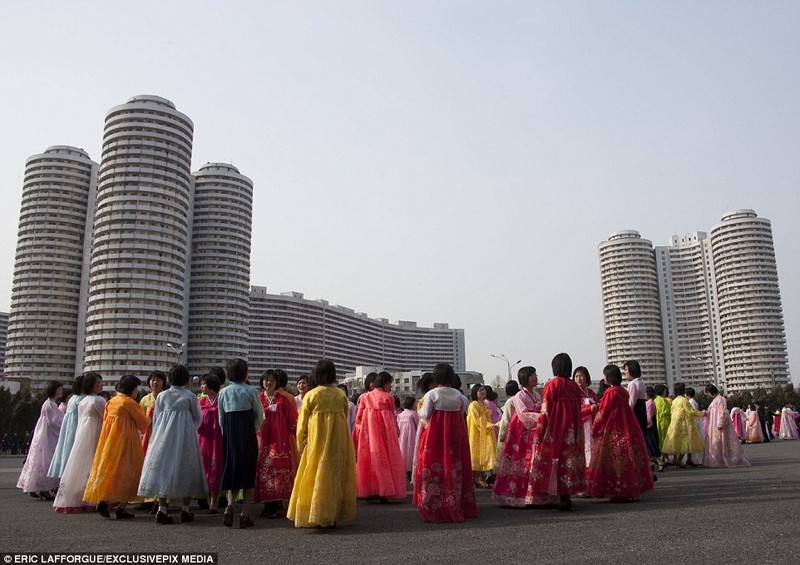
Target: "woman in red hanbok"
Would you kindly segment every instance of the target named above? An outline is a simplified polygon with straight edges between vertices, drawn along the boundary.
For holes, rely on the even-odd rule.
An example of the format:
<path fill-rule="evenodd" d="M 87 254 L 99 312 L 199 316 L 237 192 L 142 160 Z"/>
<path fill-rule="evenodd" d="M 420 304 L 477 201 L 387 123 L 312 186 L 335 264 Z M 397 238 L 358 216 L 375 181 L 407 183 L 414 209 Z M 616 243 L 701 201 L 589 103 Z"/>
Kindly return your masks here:
<path fill-rule="evenodd" d="M 282 500 L 290 500 L 294 483 L 298 460 L 296 441 L 296 432 L 298 415 L 294 398 L 280 393 L 279 381 L 285 372 L 268 370 L 261 378 L 262 392 L 258 395 L 264 409 L 264 422 L 259 433 L 260 445 L 253 502 L 265 502 L 261 517 L 276 518 L 282 508 Z"/>
<path fill-rule="evenodd" d="M 636 416 L 630 406 L 628 392 L 621 386 L 622 376 L 618 366 L 609 365 L 604 368 L 605 381 L 610 386 L 602 396 L 592 430 L 593 451 L 586 477 L 587 491 L 591 496 L 620 501 L 638 498 L 642 493 L 653 489 L 653 478 L 650 466 L 650 456 Z"/>
<path fill-rule="evenodd" d="M 534 390 L 538 383 L 535 367 L 528 366 L 520 369 L 518 373 L 518 380 L 522 388 L 509 402 L 513 402 L 514 412 L 507 430 L 493 490 L 493 498 L 503 506 L 514 507 L 523 507 L 538 502 L 532 490 L 531 477 L 531 465 L 534 452 L 534 444 L 536 428 L 543 400 Z"/>
<path fill-rule="evenodd" d="M 208 514 L 214 514 L 218 513 L 218 506 L 221 478 L 224 465 L 224 454 L 222 444 L 223 439 L 220 425 L 217 400 L 221 385 L 219 377 L 212 373 L 208 373 L 201 378 L 200 385 L 203 396 L 199 401 L 202 414 L 202 422 L 198 430 L 198 439 L 209 491 Z"/>
<path fill-rule="evenodd" d="M 560 353 L 553 358 L 552 365 L 554 377 L 547 383 L 543 391 L 542 413 L 537 424 L 536 444 L 532 468 L 532 486 L 534 494 L 541 497 L 559 495 L 559 510 L 565 511 L 571 509 L 571 495 L 581 492 L 584 488 L 585 464 L 583 426 L 581 419 L 581 403 L 584 396 L 577 384 L 571 380 L 572 362 L 567 353 Z"/>
<path fill-rule="evenodd" d="M 423 521 L 431 523 L 451 522 L 460 523 L 477 516 L 477 510 L 471 465 L 470 449 L 465 420 L 469 400 L 458 390 L 451 387 L 455 381 L 455 373 L 450 365 L 441 362 L 433 370 L 434 388 L 426 393 L 419 411 L 421 421 L 417 460 L 413 484 L 413 501 L 417 506 Z"/>
<path fill-rule="evenodd" d="M 375 382 L 375 388 L 359 398 L 355 425 L 353 436 L 356 449 L 356 478 L 357 496 L 369 500 L 379 500 L 385 504 L 390 499 L 401 499 L 407 496 L 405 469 L 399 443 L 399 430 L 395 415 L 395 399 L 390 393 L 393 377 L 387 372 L 380 372 Z"/>

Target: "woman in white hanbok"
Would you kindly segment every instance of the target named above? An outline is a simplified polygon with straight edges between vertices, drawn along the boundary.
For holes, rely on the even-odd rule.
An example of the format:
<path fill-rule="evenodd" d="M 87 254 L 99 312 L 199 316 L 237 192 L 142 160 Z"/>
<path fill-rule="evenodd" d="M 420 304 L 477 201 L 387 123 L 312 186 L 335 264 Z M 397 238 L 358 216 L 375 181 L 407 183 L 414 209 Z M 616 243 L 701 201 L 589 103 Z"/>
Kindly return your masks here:
<path fill-rule="evenodd" d="M 72 394 L 68 400 L 61 427 L 55 452 L 47 474 L 51 478 L 58 479 L 62 476 L 66 466 L 68 458 L 74 442 L 78 419 L 78 406 L 80 402 L 84 397 L 82 391 L 83 375 L 80 375 L 73 381 Z"/>
<path fill-rule="evenodd" d="M 69 513 L 94 511 L 96 505 L 85 502 L 83 496 L 91 470 L 102 426 L 106 399 L 100 395 L 104 384 L 98 373 L 88 373 L 84 378 L 82 385 L 82 399 L 77 410 L 78 418 L 74 442 L 61 478 L 61 482 L 53 505 L 56 512 Z"/>
<path fill-rule="evenodd" d="M 782 410 L 780 420 L 781 424 L 780 427 L 779 438 L 783 440 L 793 440 L 800 439 L 800 433 L 797 424 L 798 413 L 793 411 L 790 405 L 786 405 Z"/>
<path fill-rule="evenodd" d="M 171 388 L 158 394 L 153 411 L 152 424 L 152 433 L 145 458 L 138 493 L 139 497 L 159 497 L 159 507 L 156 516 L 156 524 L 172 524 L 173 518 L 168 516 L 167 499 L 182 499 L 181 523 L 190 522 L 195 518 L 189 511 L 190 497 L 207 492 L 208 488 L 196 429 L 202 424 L 202 414 L 198 398 L 184 386 L 189 383 L 189 371 L 182 365 L 174 365 L 170 371 L 169 381 Z"/>

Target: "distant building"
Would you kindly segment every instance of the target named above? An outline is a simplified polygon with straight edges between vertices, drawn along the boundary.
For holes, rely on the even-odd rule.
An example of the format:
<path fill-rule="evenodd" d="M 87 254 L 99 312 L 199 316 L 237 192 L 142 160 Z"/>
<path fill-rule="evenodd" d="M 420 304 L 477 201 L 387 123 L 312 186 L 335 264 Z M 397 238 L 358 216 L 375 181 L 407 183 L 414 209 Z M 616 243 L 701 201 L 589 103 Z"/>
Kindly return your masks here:
<path fill-rule="evenodd" d="M 5 355 L 7 338 L 8 322 L 9 314 L 4 312 L 0 312 L 0 372 L 5 365 Z"/>
<path fill-rule="evenodd" d="M 309 373 L 317 361 L 323 358 L 333 360 L 341 376 L 356 372 L 356 367 L 371 366 L 380 367 L 390 372 L 429 371 L 439 362 L 450 363 L 457 372 L 464 370 L 465 360 L 464 329 L 451 329 L 447 323 L 435 323 L 432 328 L 420 327 L 414 322 L 402 321 L 394 324 L 383 318 L 374 319 L 343 306 L 331 305 L 326 300 L 308 300 L 300 293 L 268 294 L 266 287 L 252 286 L 250 296 L 250 351 L 247 360 L 252 374 L 260 374 L 268 368 L 283 368 L 293 380 L 301 374 Z"/>
<path fill-rule="evenodd" d="M 744 209 L 726 213 L 708 236 L 704 231 L 671 237 L 668 246 L 654 247 L 634 231 L 617 232 L 599 246 L 607 360 L 618 365 L 632 358 L 640 361 L 647 380 L 672 385 L 679 381 L 697 387 L 713 382 L 731 392 L 762 387 L 767 389 L 790 382 L 787 350 L 779 284 L 770 222 L 750 210 Z"/>

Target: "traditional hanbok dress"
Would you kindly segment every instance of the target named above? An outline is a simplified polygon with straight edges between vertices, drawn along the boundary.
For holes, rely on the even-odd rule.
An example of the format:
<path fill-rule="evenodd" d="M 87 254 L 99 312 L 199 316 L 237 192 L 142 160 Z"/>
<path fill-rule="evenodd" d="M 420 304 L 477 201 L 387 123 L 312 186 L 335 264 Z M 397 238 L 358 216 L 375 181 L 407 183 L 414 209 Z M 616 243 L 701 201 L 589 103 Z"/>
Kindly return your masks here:
<path fill-rule="evenodd" d="M 672 401 L 670 426 L 662 448 L 662 453 L 676 455 L 700 452 L 704 450 L 703 439 L 696 423 L 702 416 L 701 412 L 693 408 L 685 396 L 679 395 Z"/>
<path fill-rule="evenodd" d="M 647 425 L 646 400 L 646 386 L 644 381 L 640 378 L 636 378 L 628 382 L 627 389 L 629 396 L 629 403 L 635 415 L 641 431 L 644 436 Z"/>
<path fill-rule="evenodd" d="M 740 440 L 744 438 L 745 434 L 745 427 L 743 415 L 743 411 L 738 406 L 734 406 L 730 411 L 730 415 L 735 433 Z"/>
<path fill-rule="evenodd" d="M 416 445 L 417 429 L 419 422 L 419 417 L 415 409 L 405 409 L 397 418 L 397 423 L 399 430 L 399 438 L 400 448 L 404 464 L 404 468 L 407 473 L 411 472 L 413 468 L 414 454 Z"/>
<path fill-rule="evenodd" d="M 389 499 L 401 499 L 407 496 L 405 469 L 405 464 L 400 450 L 398 425 L 395 416 L 395 401 L 392 395 L 379 388 L 376 388 L 362 396 L 358 405 L 356 420 L 353 436 L 356 449 L 356 481 L 358 498 L 365 498 L 377 496 Z"/>
<path fill-rule="evenodd" d="M 731 421 L 725 398 L 718 394 L 714 397 L 707 410 L 706 438 L 703 464 L 708 467 L 738 467 L 751 466 L 744 453 Z"/>
<path fill-rule="evenodd" d="M 83 497 L 84 502 L 96 504 L 102 501 L 124 502 L 136 500 L 144 457 L 140 435 L 146 431 L 150 422 L 140 405 L 130 397 L 120 393 L 115 396 L 105 405 L 103 422 L 91 469 Z"/>
<path fill-rule="evenodd" d="M 491 419 L 492 413 L 491 408 L 484 403 L 476 400 L 469 404 L 467 415 L 467 426 L 470 448 L 472 471 L 489 471 L 494 470 L 497 447 L 497 440 L 494 430 L 494 424 Z"/>
<path fill-rule="evenodd" d="M 503 506 L 522 507 L 538 502 L 532 489 L 531 470 L 535 441 L 536 427 L 543 402 L 538 393 L 522 388 L 510 401 L 514 406 L 498 468 L 492 498 Z"/>
<path fill-rule="evenodd" d="M 600 400 L 599 409 L 592 428 L 593 442 L 593 453 L 586 475 L 587 492 L 595 497 L 621 499 L 637 498 L 643 493 L 653 489 L 654 484 L 647 447 L 636 417 L 630 406 L 627 391 L 618 384 L 607 389 Z"/>
<path fill-rule="evenodd" d="M 747 421 L 746 441 L 753 443 L 759 443 L 764 441 L 765 437 L 762 431 L 757 411 L 753 410 L 748 414 Z"/>
<path fill-rule="evenodd" d="M 199 399 L 199 403 L 202 414 L 202 422 L 198 430 L 198 439 L 209 491 L 217 493 L 220 489 L 220 484 L 224 463 L 224 458 L 222 445 L 223 441 L 222 433 L 219 421 L 217 398 L 212 400 L 207 395 Z"/>
<path fill-rule="evenodd" d="M 264 410 L 264 420 L 260 432 L 260 449 L 257 467 L 256 484 L 253 502 L 263 502 L 287 500 L 291 497 L 297 466 L 299 461 L 296 438 L 297 416 L 296 404 L 292 396 L 277 389 L 271 398 L 264 392 L 258 394 Z"/>
<path fill-rule="evenodd" d="M 592 426 L 594 419 L 594 413 L 592 409 L 598 402 L 595 392 L 588 387 L 586 390 L 581 389 L 582 394 L 581 419 L 583 423 L 584 435 L 584 450 L 586 466 L 588 467 L 591 459 L 592 443 Z"/>
<path fill-rule="evenodd" d="M 477 510 L 471 465 L 470 446 L 464 417 L 469 401 L 458 390 L 447 387 L 436 387 L 425 394 L 419 413 L 421 421 L 417 460 L 417 464 L 414 472 L 413 501 L 417 506 L 423 521 L 431 523 L 452 522 L 458 523 L 477 516 Z"/>
<path fill-rule="evenodd" d="M 659 434 L 656 420 L 657 414 L 657 409 L 654 398 L 646 400 L 647 418 L 647 426 L 644 433 L 644 437 L 648 452 L 651 457 L 658 457 L 661 455 L 659 443 Z"/>
<path fill-rule="evenodd" d="M 668 432 L 671 419 L 671 402 L 669 398 L 660 395 L 656 395 L 653 400 L 656 407 L 656 422 L 659 438 L 659 450 L 663 450 L 663 444 Z"/>
<path fill-rule="evenodd" d="M 572 495 L 584 490 L 585 463 L 583 429 L 581 418 L 582 393 L 580 387 L 569 378 L 555 377 L 544 386 L 542 412 L 537 425 L 537 440 L 533 460 L 533 491 L 537 496 Z"/>
<path fill-rule="evenodd" d="M 58 492 L 53 505 L 56 512 L 67 513 L 90 511 L 95 510 L 95 505 L 89 503 L 84 500 L 84 494 L 91 470 L 103 423 L 103 418 L 106 402 L 105 398 L 99 395 L 88 395 L 83 397 L 78 407 L 78 419 L 73 446 L 62 476 Z"/>
<path fill-rule="evenodd" d="M 173 386 L 158 395 L 153 411 L 152 436 L 145 456 L 138 492 L 139 496 L 179 499 L 191 497 L 208 491 L 208 487 L 197 435 L 197 430 L 202 422 L 202 414 L 197 397 L 183 386 Z"/>
<path fill-rule="evenodd" d="M 344 392 L 334 385 L 319 385 L 305 394 L 298 417 L 297 440 L 301 455 L 286 517 L 294 521 L 295 527 L 333 526 L 338 521 L 352 520 L 355 516 L 356 502 L 355 454 L 347 420 L 348 400 Z"/>
<path fill-rule="evenodd" d="M 798 413 L 793 412 L 790 407 L 784 407 L 781 412 L 781 426 L 779 434 L 779 438 L 783 440 L 795 440 L 799 438 L 800 432 L 798 432 L 797 421 Z"/>
<path fill-rule="evenodd" d="M 146 454 L 152 432 L 153 420 L 153 411 L 157 397 L 151 392 L 140 399 L 139 403 L 145 414 L 150 420 L 151 423 L 144 435 L 142 441 L 144 454 Z"/>
<path fill-rule="evenodd" d="M 232 382 L 221 390 L 217 400 L 220 425 L 223 435 L 224 466 L 220 486 L 221 490 L 236 491 L 255 487 L 257 463 L 259 453 L 257 431 L 261 427 L 264 417 L 263 407 L 258 397 L 258 390 L 243 382 Z"/>
<path fill-rule="evenodd" d="M 35 427 L 26 459 L 17 483 L 17 488 L 21 489 L 26 493 L 35 493 L 52 490 L 58 487 L 59 479 L 48 477 L 48 473 L 57 445 L 64 415 L 56 402 L 49 398 L 44 401 L 40 411 L 40 416 Z"/>
<path fill-rule="evenodd" d="M 53 458 L 49 467 L 47 475 L 52 478 L 60 478 L 63 474 L 65 468 L 75 439 L 75 435 L 78 422 L 78 405 L 85 395 L 80 394 L 74 394 L 67 403 L 66 409 L 59 434 L 57 443 Z"/>

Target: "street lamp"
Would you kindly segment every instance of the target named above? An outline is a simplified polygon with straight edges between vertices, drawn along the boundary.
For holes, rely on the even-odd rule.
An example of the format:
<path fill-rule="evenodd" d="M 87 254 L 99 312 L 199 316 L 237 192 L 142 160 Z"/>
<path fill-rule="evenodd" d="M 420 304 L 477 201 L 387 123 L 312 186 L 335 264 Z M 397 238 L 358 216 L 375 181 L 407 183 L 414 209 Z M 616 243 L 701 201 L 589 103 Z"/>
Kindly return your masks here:
<path fill-rule="evenodd" d="M 522 360 L 518 360 L 512 364 L 510 360 L 503 354 L 498 355 L 490 354 L 491 357 L 504 361 L 507 365 L 507 381 L 512 381 L 512 375 L 511 371 L 513 367 L 514 367 L 522 362 Z"/>
<path fill-rule="evenodd" d="M 712 382 L 715 386 L 719 387 L 717 380 L 717 373 L 716 368 L 717 364 L 712 363 L 709 359 L 691 355 L 689 356 L 691 359 L 699 361 L 705 364 L 707 369 L 710 368 L 712 372 Z"/>
<path fill-rule="evenodd" d="M 165 342 L 165 346 L 176 354 L 178 358 L 177 363 L 180 364 L 182 359 L 183 352 L 185 347 L 185 343 L 181 343 L 179 346 L 170 342 Z"/>

